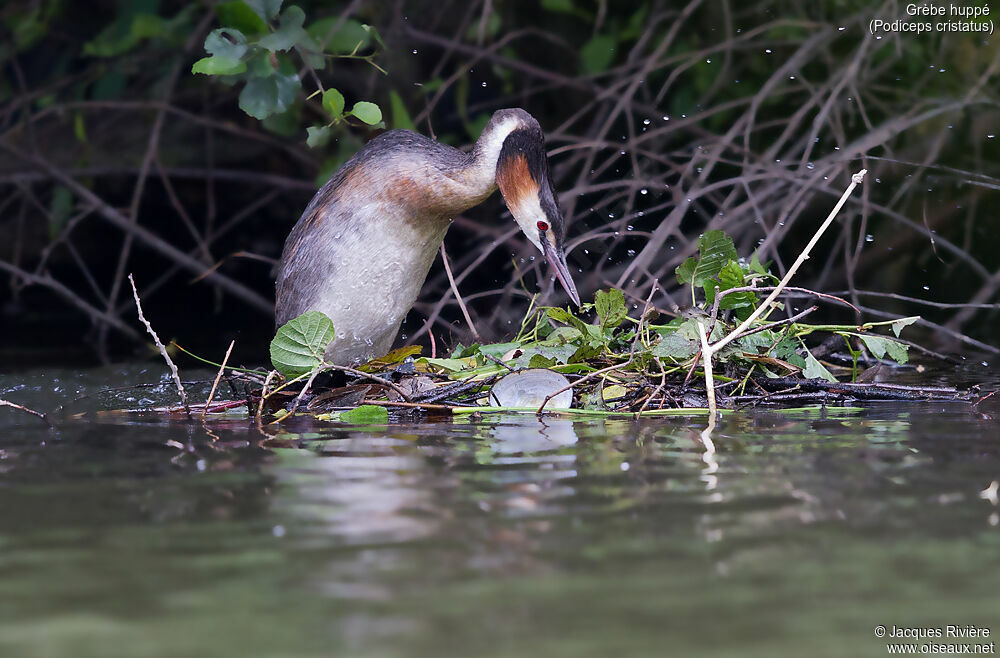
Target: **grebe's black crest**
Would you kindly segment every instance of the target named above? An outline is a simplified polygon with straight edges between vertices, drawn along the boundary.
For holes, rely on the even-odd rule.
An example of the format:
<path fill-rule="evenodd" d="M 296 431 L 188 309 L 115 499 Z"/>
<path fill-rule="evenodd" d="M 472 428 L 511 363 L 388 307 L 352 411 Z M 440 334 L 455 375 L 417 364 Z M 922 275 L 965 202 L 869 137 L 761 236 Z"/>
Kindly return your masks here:
<path fill-rule="evenodd" d="M 556 199 L 545 152 L 544 136 L 538 123 L 529 114 L 524 122 L 509 133 L 503 143 L 497 163 L 497 183 L 511 212 L 527 237 L 543 252 L 572 301 L 579 306 L 580 300 L 565 260 L 565 240 L 566 224 Z"/>

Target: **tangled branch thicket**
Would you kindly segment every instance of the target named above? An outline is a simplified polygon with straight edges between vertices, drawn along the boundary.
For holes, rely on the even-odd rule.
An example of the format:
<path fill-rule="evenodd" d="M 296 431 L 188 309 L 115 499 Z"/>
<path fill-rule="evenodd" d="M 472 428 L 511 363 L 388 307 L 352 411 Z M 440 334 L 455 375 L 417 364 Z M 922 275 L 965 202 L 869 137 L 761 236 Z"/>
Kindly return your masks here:
<path fill-rule="evenodd" d="M 806 286 L 843 295 L 870 318 L 919 313 L 938 335 L 996 353 L 996 335 L 989 328 L 1000 286 L 1000 231 L 996 231 L 1000 118 L 997 109 L 998 42 L 983 33 L 868 34 L 870 17 L 905 17 L 904 4 L 762 3 L 745 6 L 725 0 L 542 3 L 438 2 L 379 3 L 354 0 L 334 12 L 320 3 L 301 3 L 307 14 L 375 24 L 388 46 L 380 61 L 388 77 L 360 62 L 338 61 L 331 71 L 300 71 L 353 97 L 378 99 L 391 127 L 407 123 L 457 146 L 471 142 L 492 110 L 516 105 L 533 112 L 546 130 L 554 181 L 569 226 L 568 257 L 584 299 L 598 287 L 617 286 L 638 306 L 658 283 L 652 304 L 667 311 L 691 302 L 674 280 L 674 268 L 694 252 L 696 237 L 706 229 L 723 229 L 747 256 L 755 248 L 779 276 L 856 169 L 870 171 L 862 193 L 842 210 L 841 229 L 826 239 L 800 279 Z M 345 130 L 326 149 L 312 150 L 281 120 L 258 122 L 238 112 L 234 90 L 188 73 L 217 17 L 205 6 L 176 1 L 162 12 L 186 20 L 180 36 L 140 42 L 113 56 L 87 56 L 82 45 L 117 15 L 72 16 L 73 8 L 51 18 L 46 35 L 25 47 L 9 26 L 33 2 L 4 5 L 0 60 L 6 81 L 0 91 L 0 226 L 7 238 L 0 247 L 0 269 L 7 277 L 5 324 L 33 308 L 69 307 L 89 318 L 102 353 L 112 336 L 140 342 L 125 276 L 134 270 L 144 302 L 158 327 L 167 324 L 179 298 L 188 313 L 223 312 L 220 323 L 253 322 L 271 329 L 271 268 L 286 235 L 321 178 L 362 143 L 360 128 Z M 460 290 L 473 325 L 485 338 L 503 336 L 540 290 L 547 303 L 565 302 L 545 265 L 494 200 L 456 220 L 446 242 L 454 285 L 439 260 L 406 326 L 406 341 L 466 341 L 471 334 L 453 290 Z M 295 117 L 320 115 L 318 99 L 300 99 L 288 114 Z M 56 65 L 56 44 L 64 54 L 70 41 L 72 65 Z"/>

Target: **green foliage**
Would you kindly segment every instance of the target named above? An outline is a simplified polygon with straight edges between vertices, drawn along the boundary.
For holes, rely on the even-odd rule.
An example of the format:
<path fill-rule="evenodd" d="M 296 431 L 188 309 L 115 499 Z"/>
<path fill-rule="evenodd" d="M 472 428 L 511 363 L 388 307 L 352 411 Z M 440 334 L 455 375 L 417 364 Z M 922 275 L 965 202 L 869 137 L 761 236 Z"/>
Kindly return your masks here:
<path fill-rule="evenodd" d="M 737 259 L 737 254 L 732 239 L 721 230 L 710 230 L 700 236 L 697 243 L 699 254 L 697 258 L 689 257 L 686 261 L 676 268 L 675 272 L 678 282 L 684 284 L 690 283 L 695 287 L 705 287 L 711 283 L 715 284 L 713 280 L 728 263 Z"/>
<path fill-rule="evenodd" d="M 410 116 L 400 95 L 395 90 L 391 90 L 390 94 L 391 124 L 393 128 L 402 129 L 415 130 L 415 126 Z"/>
<path fill-rule="evenodd" d="M 334 339 L 334 329 L 332 321 L 323 313 L 316 311 L 307 311 L 279 328 L 270 345 L 270 353 L 272 364 L 276 370 L 286 378 L 295 378 L 309 373 L 324 364 L 324 353 L 327 347 Z"/>
<path fill-rule="evenodd" d="M 709 318 L 717 288 L 722 291 L 776 282 L 755 252 L 748 261 L 739 259 L 732 240 L 720 231 L 709 231 L 699 239 L 699 254 L 677 269 L 680 280 L 702 288 L 707 293 L 702 308 L 693 310 L 694 317 L 678 317 L 665 324 L 649 324 L 646 320 L 629 318 L 623 292 L 616 289 L 597 291 L 593 304 L 584 304 L 578 313 L 559 307 L 537 307 L 524 321 L 515 341 L 492 345 L 458 346 L 448 359 L 419 359 L 418 364 L 444 372 L 454 379 L 475 378 L 502 373 L 505 367 L 495 362 L 501 359 L 510 368 L 547 368 L 565 372 L 593 372 L 609 362 L 622 364 L 622 371 L 652 377 L 649 369 L 687 373 L 702 349 L 698 324 L 712 327 L 709 340 L 716 343 L 735 328 L 735 322 L 746 317 L 763 302 L 763 295 L 751 289 L 724 296 L 719 302 L 714 322 Z M 714 355 L 715 361 L 743 378 L 754 372 L 772 376 L 800 373 L 805 377 L 837 381 L 833 373 L 808 350 L 803 338 L 817 331 L 859 339 L 876 358 L 888 357 L 901 364 L 907 361 L 906 345 L 896 339 L 871 333 L 877 327 L 891 327 L 894 332 L 916 321 L 916 317 L 857 325 L 814 325 L 787 322 L 771 325 L 766 314 L 751 327 L 752 332 L 740 337 Z M 596 408 L 604 403 L 591 393 L 588 404 Z"/>
<path fill-rule="evenodd" d="M 908 346 L 903 343 L 884 337 L 874 335 L 862 334 L 857 335 L 874 357 L 878 359 L 882 359 L 887 355 L 898 363 L 903 364 L 907 362 L 908 358 Z"/>
<path fill-rule="evenodd" d="M 117 18 L 94 38 L 84 44 L 83 53 L 92 57 L 111 58 L 119 56 L 132 50 L 143 41 L 153 39 L 161 41 L 170 46 L 179 47 L 193 28 L 191 21 L 197 6 L 191 3 L 170 19 L 159 16 L 156 12 L 156 4 L 149 2 L 124 3 Z"/>
<path fill-rule="evenodd" d="M 235 0 L 217 5 L 216 15 L 223 26 L 212 31 L 205 40 L 204 47 L 208 55 L 193 63 L 192 73 L 219 77 L 224 83 L 242 85 L 239 97 L 239 107 L 250 116 L 262 121 L 287 113 L 300 98 L 302 88 L 293 54 L 307 66 L 320 72 L 326 69 L 328 61 L 334 58 L 362 59 L 381 71 L 373 60 L 374 54 L 358 55 L 359 51 L 374 43 L 385 46 L 375 29 L 351 19 L 341 22 L 339 17 L 324 18 L 306 26 L 306 13 L 296 5 L 283 6 L 282 0 Z M 332 136 L 331 128 L 351 117 L 368 126 L 383 127 L 381 108 L 369 101 L 356 101 L 350 111 L 345 112 L 345 98 L 339 90 L 331 88 L 318 90 L 308 98 L 321 94 L 320 103 L 329 121 L 307 127 L 307 144 L 311 147 L 324 147 Z M 290 121 L 268 124 L 286 132 Z"/>
<path fill-rule="evenodd" d="M 379 124 L 382 120 L 382 114 L 380 109 L 376 104 L 365 101 L 358 101 L 349 113 L 365 123 L 373 126 Z"/>
<path fill-rule="evenodd" d="M 588 74 L 600 73 L 606 70 L 614 60 L 617 42 L 613 35 L 597 35 L 592 38 L 580 48 L 580 67 L 582 72 Z"/>
<path fill-rule="evenodd" d="M 317 44 L 321 45 L 324 52 L 336 55 L 354 54 L 369 47 L 372 40 L 372 34 L 363 24 L 353 19 L 347 19 L 337 28 L 340 19 L 337 15 L 318 20 L 311 24 L 307 29 L 309 36 L 313 38 Z"/>
<path fill-rule="evenodd" d="M 624 321 L 627 316 L 627 311 L 625 305 L 624 296 L 621 290 L 616 289 L 612 289 L 607 291 L 600 290 L 596 292 L 595 299 L 595 306 L 599 317 L 602 333 L 619 326 Z"/>
<path fill-rule="evenodd" d="M 384 424 L 388 423 L 388 412 L 384 407 L 377 405 L 362 405 L 353 409 L 339 413 L 339 421 L 354 424 Z"/>

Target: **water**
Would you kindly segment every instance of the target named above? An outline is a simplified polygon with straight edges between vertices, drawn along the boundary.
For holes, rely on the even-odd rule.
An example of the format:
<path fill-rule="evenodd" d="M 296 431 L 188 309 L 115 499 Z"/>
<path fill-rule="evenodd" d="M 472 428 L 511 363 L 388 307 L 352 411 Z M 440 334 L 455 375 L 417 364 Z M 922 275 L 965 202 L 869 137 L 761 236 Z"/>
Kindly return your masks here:
<path fill-rule="evenodd" d="M 51 431 L 38 419 L 0 410 L 0 654 L 19 657 L 210 656 L 802 656 L 887 655 L 875 625 L 942 628 L 947 624 L 977 624 L 1000 634 L 1000 510 L 979 494 L 1000 476 L 997 422 L 956 403 L 885 404 L 726 416 L 715 435 L 717 471 L 706 465 L 696 435 L 704 419 L 570 420 L 507 416 L 371 428 L 297 423 L 262 435 L 237 417 L 208 424 L 133 416 L 63 420 Z M 1 397 L 47 410 L 113 380 L 157 382 L 160 370 L 136 367 L 123 371 L 25 373 L 0 377 Z M 170 397 L 169 387 L 153 386 L 140 393 L 107 393 L 69 404 L 65 413 L 106 408 L 125 397 L 154 403 Z"/>

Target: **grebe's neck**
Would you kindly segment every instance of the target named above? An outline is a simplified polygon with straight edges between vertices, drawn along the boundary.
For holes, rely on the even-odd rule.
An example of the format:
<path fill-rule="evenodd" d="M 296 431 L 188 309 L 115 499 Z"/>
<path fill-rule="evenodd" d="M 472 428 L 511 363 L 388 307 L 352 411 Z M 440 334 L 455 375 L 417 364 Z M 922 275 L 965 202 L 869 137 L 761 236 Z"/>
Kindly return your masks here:
<path fill-rule="evenodd" d="M 526 127 L 537 122 L 526 112 L 519 109 L 504 109 L 495 112 L 474 145 L 470 155 L 471 161 L 467 173 L 467 183 L 480 194 L 489 195 L 496 189 L 497 164 L 504 142 L 513 131 Z"/>

